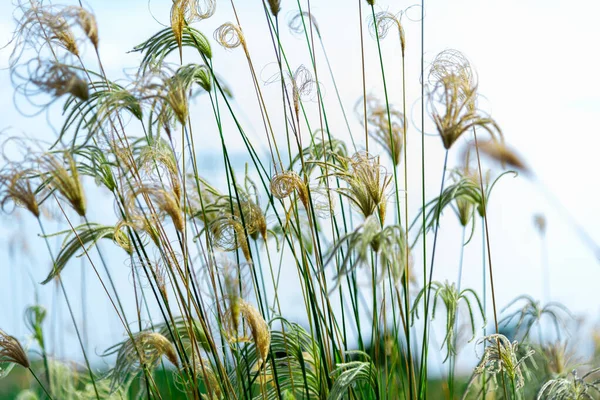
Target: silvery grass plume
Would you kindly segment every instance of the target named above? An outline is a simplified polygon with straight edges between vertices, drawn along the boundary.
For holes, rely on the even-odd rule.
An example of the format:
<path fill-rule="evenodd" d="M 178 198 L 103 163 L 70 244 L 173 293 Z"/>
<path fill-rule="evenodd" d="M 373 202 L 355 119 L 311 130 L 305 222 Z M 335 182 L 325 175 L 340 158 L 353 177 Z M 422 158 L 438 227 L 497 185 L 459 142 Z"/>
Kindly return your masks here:
<path fill-rule="evenodd" d="M 401 158 L 405 125 L 404 115 L 399 111 L 390 106 L 389 111 L 385 104 L 383 104 L 376 97 L 369 95 L 366 99 L 366 116 L 362 115 L 364 112 L 364 106 L 362 98 L 355 106 L 355 112 L 359 118 L 359 122 L 364 126 L 366 119 L 366 128 L 369 134 L 376 142 L 380 144 L 383 148 L 390 156 L 394 166 L 399 165 Z"/>
<path fill-rule="evenodd" d="M 487 373 L 493 376 L 496 382 L 498 374 L 505 374 L 514 386 L 515 390 L 522 389 L 525 383 L 524 376 L 527 372 L 526 360 L 532 357 L 535 352 L 534 350 L 527 350 L 523 353 L 519 353 L 519 345 L 517 341 L 512 342 L 502 334 L 492 334 L 479 339 L 476 343 L 476 348 L 479 348 L 482 344 L 485 345 L 483 356 L 474 371 L 476 375 Z"/>
<path fill-rule="evenodd" d="M 288 22 L 288 26 L 291 32 L 298 35 L 303 35 L 305 31 L 305 26 L 307 27 L 312 26 L 319 37 L 320 37 L 320 32 L 319 25 L 316 19 L 312 14 L 307 11 L 296 11 L 291 13 Z M 310 19 L 310 21 L 306 20 Z"/>
<path fill-rule="evenodd" d="M 417 303 L 425 296 L 427 291 L 434 291 L 431 319 L 435 318 L 438 300 L 442 301 L 446 310 L 446 333 L 443 341 L 441 347 L 445 345 L 447 350 L 444 362 L 452 355 L 457 355 L 457 350 L 455 347 L 455 330 L 460 304 L 464 303 L 467 308 L 472 335 L 470 342 L 475 339 L 476 332 L 475 323 L 475 315 L 473 311 L 473 307 L 471 303 L 475 300 L 477 307 L 478 314 L 482 317 L 485 326 L 485 318 L 482 304 L 474 290 L 470 289 L 465 289 L 459 292 L 454 283 L 451 284 L 447 281 L 443 283 L 435 281 L 429 284 L 421 290 L 415 298 L 411 312 L 411 324 L 414 324 L 415 317 L 419 317 L 418 312 L 419 308 Z"/>
<path fill-rule="evenodd" d="M 111 383 L 111 390 L 115 390 L 121 387 L 128 387 L 135 376 L 145 371 L 152 371 L 164 355 L 173 365 L 178 367 L 179 363 L 174 345 L 166 337 L 159 333 L 147 331 L 143 331 L 134 334 L 124 341 L 112 346 L 105 351 L 103 356 L 107 356 L 116 354 L 117 358 L 114 368 L 109 371 L 107 375 Z"/>
<path fill-rule="evenodd" d="M 269 352 L 271 340 L 271 334 L 269 326 L 260 313 L 254 306 L 240 298 L 236 303 L 239 310 L 235 310 L 230 307 L 227 311 L 223 323 L 224 332 L 230 344 L 241 343 L 253 343 L 257 351 L 258 357 L 256 367 L 258 371 L 265 365 Z M 240 324 L 235 320 L 240 316 L 244 319 L 244 324 Z M 239 312 L 238 317 L 233 313 Z M 238 330 L 235 327 L 237 324 Z"/>
<path fill-rule="evenodd" d="M 176 197 L 176 193 L 170 188 L 166 188 L 159 184 L 145 184 L 134 188 L 127 192 L 126 199 L 128 218 L 134 221 L 148 220 L 150 224 L 156 221 L 162 221 L 166 215 L 170 217 L 176 230 L 183 233 L 185 226 L 185 219 L 180 198 Z M 149 199 L 149 205 L 146 201 L 140 200 L 139 205 L 137 201 L 140 197 Z M 140 208 L 141 204 L 147 204 L 148 208 L 144 207 Z"/>
<path fill-rule="evenodd" d="M 592 400 L 597 399 L 600 395 L 600 380 L 596 379 L 591 381 L 586 380 L 599 372 L 600 368 L 595 368 L 585 374 L 581 377 L 578 376 L 577 370 L 573 369 L 569 377 L 560 377 L 549 381 L 544 384 L 537 395 L 537 400 Z"/>
<path fill-rule="evenodd" d="M 567 321 L 574 321 L 575 318 L 568 308 L 561 304 L 556 302 L 550 302 L 542 306 L 540 302 L 527 295 L 521 295 L 516 298 L 507 305 L 501 312 L 504 312 L 519 302 L 523 303 L 521 307 L 499 321 L 499 325 L 505 327 L 511 326 L 516 321 L 514 328 L 515 334 L 520 336 L 522 342 L 528 339 L 534 325 L 538 324 L 541 333 L 541 322 L 544 316 L 548 317 L 554 326 L 557 337 L 561 339 L 561 331 L 568 332 Z"/>
<path fill-rule="evenodd" d="M 397 283 L 406 271 L 406 251 L 404 231 L 400 225 L 383 226 L 376 216 L 371 215 L 352 232 L 340 237 L 331 250 L 325 262 L 325 266 L 330 263 L 342 252 L 343 256 L 339 263 L 336 278 L 338 285 L 341 278 L 352 272 L 361 265 L 371 265 L 371 254 L 377 254 L 379 261 L 383 268 L 378 279 L 384 279 L 384 272 L 389 269 L 392 279 Z"/>
<path fill-rule="evenodd" d="M 1 366 L 0 364 L 0 378 L 6 376 L 16 364 L 28 369 L 30 367 L 30 363 L 27 354 L 18 340 L 14 337 L 9 335 L 0 329 L 0 363 L 6 363 L 9 365 Z"/>
<path fill-rule="evenodd" d="M 223 251 L 233 251 L 241 249 L 247 261 L 251 262 L 252 260 L 248 243 L 249 239 L 257 240 L 260 238 L 266 241 L 268 232 L 265 212 L 261 209 L 257 186 L 248 174 L 247 169 L 243 184 L 237 184 L 232 192 L 236 192 L 232 196 L 222 194 L 205 180 L 200 178 L 196 181 L 200 187 L 199 192 L 197 188 L 190 190 L 194 193 L 190 210 L 191 216 L 200 220 L 204 226 L 198 237 L 207 229 L 215 245 Z M 194 182 L 196 178 L 191 178 Z"/>

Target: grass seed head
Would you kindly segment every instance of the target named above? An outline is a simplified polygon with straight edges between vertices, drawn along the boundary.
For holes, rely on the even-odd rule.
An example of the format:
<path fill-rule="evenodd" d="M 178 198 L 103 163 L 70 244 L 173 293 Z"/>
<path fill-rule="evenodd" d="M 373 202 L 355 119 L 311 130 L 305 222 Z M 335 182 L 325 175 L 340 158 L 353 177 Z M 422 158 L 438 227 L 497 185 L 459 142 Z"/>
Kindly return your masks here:
<path fill-rule="evenodd" d="M 486 345 L 483 356 L 475 370 L 475 374 L 482 374 L 485 372 L 495 376 L 500 373 L 505 373 L 509 379 L 514 382 L 517 390 L 523 388 L 525 383 L 523 373 L 526 368 L 525 361 L 534 355 L 534 350 L 530 350 L 523 353 L 519 352 L 518 348 L 519 346 L 517 341 L 512 342 L 502 334 L 493 334 L 483 337 L 477 341 L 476 347 L 479 348 L 482 343 Z"/>
<path fill-rule="evenodd" d="M 14 363 L 22 366 L 25 368 L 29 368 L 30 364 L 29 360 L 25 351 L 17 339 L 5 333 L 4 331 L 0 330 L 0 362 Z"/>
<path fill-rule="evenodd" d="M 270 9 L 271 12 L 274 17 L 277 17 L 281 9 L 280 2 L 280 0 L 268 0 L 268 2 Z"/>
<path fill-rule="evenodd" d="M 87 82 L 80 78 L 69 66 L 54 62 L 41 64 L 29 80 L 42 91 L 47 93 L 55 97 L 59 97 L 66 94 L 70 94 L 75 97 L 85 101 L 89 99 L 89 90 Z"/>
<path fill-rule="evenodd" d="M 295 192 L 307 211 L 309 208 L 309 199 L 308 190 L 304 181 L 295 171 L 285 171 L 280 173 L 279 173 L 272 178 L 270 184 L 270 189 L 273 196 L 279 199 L 283 199 L 288 197 Z"/>
<path fill-rule="evenodd" d="M 24 207 L 33 214 L 36 218 L 40 216 L 40 211 L 39 204 L 36 197 L 36 194 L 31 184 L 31 180 L 30 175 L 34 175 L 34 172 L 29 170 L 22 170 L 14 169 L 0 175 L 0 208 L 4 209 L 7 203 L 11 201 L 16 205 Z"/>
<path fill-rule="evenodd" d="M 46 180 L 49 187 L 59 192 L 69 203 L 76 212 L 81 216 L 86 216 L 86 201 L 82 183 L 78 172 L 78 168 L 76 163 L 70 152 L 64 150 L 62 160 L 53 153 L 47 153 L 40 157 L 39 161 L 41 176 Z"/>
<path fill-rule="evenodd" d="M 531 171 L 520 156 L 503 143 L 493 140 L 487 141 L 479 141 L 477 146 L 481 152 L 499 163 L 504 167 L 508 166 L 514 168 L 523 173 L 530 175 Z M 471 143 L 471 147 L 475 147 L 475 143 Z"/>

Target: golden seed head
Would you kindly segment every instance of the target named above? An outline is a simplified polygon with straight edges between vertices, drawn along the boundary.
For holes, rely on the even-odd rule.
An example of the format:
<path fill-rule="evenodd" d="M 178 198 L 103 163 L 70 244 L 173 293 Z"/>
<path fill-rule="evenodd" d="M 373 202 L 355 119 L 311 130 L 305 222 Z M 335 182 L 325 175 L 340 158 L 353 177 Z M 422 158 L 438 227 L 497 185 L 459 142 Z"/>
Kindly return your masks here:
<path fill-rule="evenodd" d="M 35 217 L 39 217 L 40 213 L 39 204 L 37 201 L 35 192 L 31 185 L 30 175 L 33 175 L 33 171 L 25 170 L 18 170 L 14 169 L 5 174 L 0 175 L 0 208 L 4 208 L 9 201 L 12 201 L 15 205 L 24 207 L 32 213 Z"/>
<path fill-rule="evenodd" d="M 0 330 L 0 362 L 14 363 L 22 366 L 25 368 L 29 368 L 30 364 L 29 360 L 25 351 L 17 339 L 5 333 L 4 331 Z"/>
<path fill-rule="evenodd" d="M 230 329 L 226 332 L 230 342 L 243 342 L 250 341 L 254 343 L 258 351 L 259 358 L 258 361 L 258 368 L 260 369 L 266 362 L 270 348 L 271 336 L 268 324 L 257 309 L 249 303 L 239 298 L 239 313 L 245 320 L 250 330 L 250 336 L 245 331 L 240 335 L 235 331 L 226 325 L 225 327 Z M 229 309 L 228 313 L 233 313 L 233 310 Z"/>
<path fill-rule="evenodd" d="M 85 216 L 86 212 L 86 201 L 82 183 L 79 176 L 77 165 L 70 152 L 64 150 L 63 155 L 63 160 L 61 160 L 53 153 L 47 153 L 39 159 L 40 171 L 43 178 L 48 181 L 48 185 L 53 189 L 58 191 L 69 203 L 76 212 L 81 216 Z"/>
<path fill-rule="evenodd" d="M 308 195 L 308 190 L 305 183 L 295 171 L 285 171 L 280 173 L 279 173 L 272 178 L 270 184 L 270 190 L 273 195 L 274 196 L 279 199 L 283 199 L 288 197 L 295 191 L 307 211 L 309 210 Z"/>
<path fill-rule="evenodd" d="M 504 167 L 509 166 L 514 168 L 526 174 L 532 173 L 531 171 L 519 155 L 515 153 L 512 149 L 508 148 L 504 143 L 493 140 L 487 141 L 478 141 L 477 146 L 481 152 L 499 163 Z M 475 143 L 471 143 L 471 147 L 475 147 Z"/>
<path fill-rule="evenodd" d="M 280 0 L 268 0 L 268 2 L 272 15 L 276 17 L 279 13 L 281 8 L 280 5 Z"/>
<path fill-rule="evenodd" d="M 54 62 L 41 64 L 30 79 L 31 82 L 45 92 L 57 97 L 59 97 L 65 94 L 70 94 L 84 101 L 89 99 L 89 91 L 87 82 L 81 79 L 71 68 L 66 65 Z"/>

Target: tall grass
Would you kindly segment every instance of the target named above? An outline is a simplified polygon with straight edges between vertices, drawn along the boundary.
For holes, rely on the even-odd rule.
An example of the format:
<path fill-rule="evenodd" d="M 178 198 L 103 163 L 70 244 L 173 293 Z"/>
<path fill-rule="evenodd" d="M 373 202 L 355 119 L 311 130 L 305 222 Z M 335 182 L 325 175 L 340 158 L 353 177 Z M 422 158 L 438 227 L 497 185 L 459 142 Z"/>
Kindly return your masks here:
<path fill-rule="evenodd" d="M 598 398 L 597 369 L 571 365 L 564 337 L 575 319 L 562 305 L 549 302 L 549 290 L 544 282 L 545 306 L 528 297 L 519 297 L 502 313 L 497 306 L 488 211 L 495 184 L 510 171 L 533 177 L 531 169 L 506 145 L 499 124 L 479 107 L 478 77 L 464 54 L 449 49 L 426 61 L 424 3 L 419 21 L 406 19 L 405 10 L 381 10 L 374 0 L 352 2 L 361 37 L 347 38 L 361 52 L 361 99 L 343 99 L 339 76 L 328 55 L 328 38 L 322 34 L 311 0 L 254 2 L 270 35 L 258 39 L 246 36 L 237 1 L 218 2 L 233 13 L 212 35 L 204 30 L 203 20 L 214 17 L 217 0 L 173 0 L 168 25 L 139 44 L 130 45 L 141 61 L 127 83 L 110 77 L 104 68 L 99 49 L 103 29 L 85 6 L 19 1 L 10 67 L 16 97 L 28 100 L 37 112 L 63 111 L 55 142 L 50 144 L 7 133 L 0 182 L 0 201 L 5 210 L 21 206 L 36 220 L 53 266 L 41 285 L 55 285 L 66 303 L 84 365 L 72 366 L 49 351 L 46 319 L 48 311 L 39 303 L 25 311 L 32 344 L 42 362 L 36 363 L 16 338 L 0 332 L 0 378 L 16 364 L 29 370 L 36 383 L 19 394 L 22 399 L 186 398 L 199 399 L 307 398 L 338 399 L 434 399 L 432 354 L 441 353 L 444 398 Z M 104 371 L 91 362 L 89 331 L 99 329 L 90 311 L 99 301 L 87 292 L 89 278 L 97 280 L 125 338 L 104 351 L 111 367 Z M 452 243 L 460 249 L 454 283 L 435 281 L 444 212 L 456 214 L 463 234 Z M 437 197 L 426 199 L 426 119 L 439 138 L 445 154 Z M 463 288 L 463 251 L 481 234 L 483 279 L 481 288 Z M 239 73 L 248 75 L 247 87 L 230 89 L 219 69 L 228 59 L 215 56 L 216 45 L 242 55 Z M 206 142 L 219 143 L 222 177 L 204 174 L 198 162 L 208 153 Z M 233 98 L 237 90 L 249 92 L 261 126 L 251 128 Z M 90 213 L 96 203 L 85 194 L 93 182 L 111 195 L 115 207 Z M 420 62 L 421 98 L 408 98 L 407 62 Z M 457 375 L 457 356 L 465 348 L 479 356 L 470 376 Z M 80 256 L 82 278 L 79 296 L 63 282 L 64 269 L 75 268 Z M 125 259 L 131 274 L 127 292 L 114 280 L 114 258 Z M 383 44 L 390 33 L 401 58 L 392 68 Z M 232 149 L 232 135 L 244 149 L 247 164 L 243 170 Z M 272 47 L 271 60 L 256 60 L 252 52 L 256 45 Z M 207 106 L 201 123 L 194 118 L 196 96 L 203 96 Z M 408 60 L 405 48 L 421 41 L 421 60 Z M 375 49 L 378 72 L 366 71 L 367 48 Z M 285 300 L 296 286 L 302 299 L 290 310 Z M 275 66 L 276 74 L 265 82 L 261 71 L 268 62 Z M 404 24 L 420 25 L 421 37 L 407 36 Z M 304 65 L 293 65 L 291 53 L 306 50 Z M 411 104 L 418 104 L 420 123 L 413 123 L 408 114 Z M 61 223 L 63 230 L 48 232 L 49 215 Z M 352 130 L 350 104 L 354 104 L 360 130 Z M 553 322 L 557 334 L 543 334 L 546 316 Z M 406 158 L 420 152 L 421 166 L 415 169 Z M 485 156 L 498 162 L 492 171 L 485 171 Z M 83 318 L 76 316 L 72 303 L 82 302 Z M 368 85 L 381 81 L 382 92 L 368 91 Z M 268 83 L 276 88 L 275 102 L 266 93 Z M 402 77 L 398 88 L 389 79 L 391 73 Z M 449 153 L 461 155 L 459 165 L 453 165 Z M 525 306 L 510 313 L 512 305 L 524 300 Z M 443 319 L 442 337 L 433 321 Z M 420 205 L 418 214 L 409 214 L 413 202 Z M 283 32 L 289 28 L 298 38 L 293 41 Z M 349 142 L 336 134 L 346 129 Z M 23 155 L 16 160 L 9 152 L 17 150 Z M 412 254 L 422 254 L 422 260 L 414 263 Z M 282 11 L 290 12 L 288 28 Z M 345 126 L 334 125 L 341 114 Z M 420 180 L 421 190 L 408 184 Z M 336 94 L 326 92 L 328 81 Z M 537 219 L 543 240 L 545 229 Z"/>

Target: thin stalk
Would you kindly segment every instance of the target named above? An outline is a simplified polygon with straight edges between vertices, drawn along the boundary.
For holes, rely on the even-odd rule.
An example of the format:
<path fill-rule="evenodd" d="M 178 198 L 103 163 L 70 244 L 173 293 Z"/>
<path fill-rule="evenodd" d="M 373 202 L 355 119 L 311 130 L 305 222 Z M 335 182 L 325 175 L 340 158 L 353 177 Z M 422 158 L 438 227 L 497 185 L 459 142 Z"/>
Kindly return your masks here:
<path fill-rule="evenodd" d="M 427 369 L 428 343 L 428 329 L 429 321 L 428 319 L 431 290 L 428 290 L 425 295 L 424 308 L 424 328 L 422 345 L 420 369 L 420 373 L 419 377 L 421 386 L 421 396 L 424 396 L 426 391 L 422 386 L 426 386 L 427 378 Z M 424 287 L 428 287 L 433 278 L 433 272 L 435 257 L 439 227 L 439 219 L 441 214 L 437 212 L 437 218 L 434 231 L 431 260 L 429 271 L 429 278 L 425 277 Z M 444 188 L 449 150 L 446 149 L 443 167 L 441 184 L 438 198 L 441 198 Z"/>
<path fill-rule="evenodd" d="M 37 382 L 40 386 L 48 398 L 51 400 L 53 399 L 46 388 L 39 379 L 31 367 L 28 367 L 28 369 Z"/>
<path fill-rule="evenodd" d="M 59 284 L 64 296 L 72 321 L 83 355 L 84 359 L 94 390 L 97 399 L 100 400 L 99 394 L 89 360 L 87 356 L 81 334 L 77 325 L 75 317 L 64 285 L 61 276 L 57 276 Z M 48 240 L 45 230 L 40 218 L 37 218 L 38 224 L 43 236 L 54 268 L 55 263 L 55 259 Z"/>

